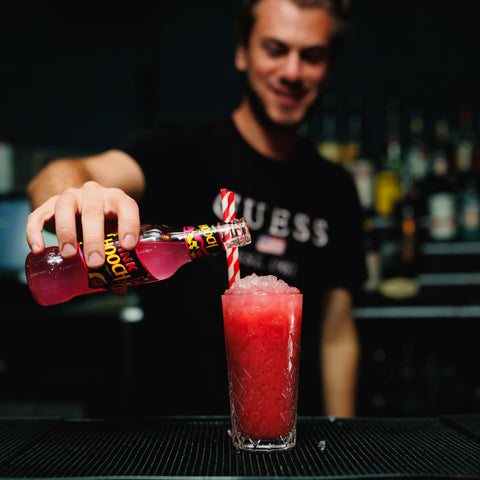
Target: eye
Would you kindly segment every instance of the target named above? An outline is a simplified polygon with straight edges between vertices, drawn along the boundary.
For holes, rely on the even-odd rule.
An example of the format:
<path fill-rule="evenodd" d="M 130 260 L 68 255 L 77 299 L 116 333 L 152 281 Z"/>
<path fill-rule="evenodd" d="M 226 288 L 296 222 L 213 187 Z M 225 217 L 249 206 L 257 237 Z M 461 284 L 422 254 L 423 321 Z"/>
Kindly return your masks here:
<path fill-rule="evenodd" d="M 271 39 L 267 39 L 262 42 L 262 45 L 267 54 L 272 57 L 277 57 L 285 55 L 288 53 L 288 47 L 283 43 L 276 40 Z"/>
<path fill-rule="evenodd" d="M 319 64 L 325 61 L 328 56 L 328 52 L 327 48 L 318 46 L 320 47 L 313 47 L 306 49 L 301 52 L 301 58 L 309 63 L 314 64 Z"/>

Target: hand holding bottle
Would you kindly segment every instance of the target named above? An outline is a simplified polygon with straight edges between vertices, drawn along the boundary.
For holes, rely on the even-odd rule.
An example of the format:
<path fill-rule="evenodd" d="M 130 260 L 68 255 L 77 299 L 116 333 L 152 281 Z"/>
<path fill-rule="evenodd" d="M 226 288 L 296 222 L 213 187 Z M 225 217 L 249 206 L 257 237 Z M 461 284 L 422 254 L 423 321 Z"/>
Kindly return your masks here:
<path fill-rule="evenodd" d="M 61 256 L 57 247 L 50 247 L 38 254 L 29 253 L 25 263 L 27 281 L 34 297 L 40 305 L 52 305 L 64 302 L 78 295 L 87 294 L 111 289 L 115 292 L 130 286 L 159 281 L 170 277 L 183 265 L 191 261 L 217 254 L 228 248 L 248 245 L 251 240 L 246 220 L 242 218 L 223 223 L 188 226 L 177 229 L 157 224 L 145 224 L 140 229 L 140 240 L 134 250 L 127 250 L 122 247 L 116 233 L 107 234 L 103 242 L 105 261 L 101 268 L 92 269 L 87 266 L 84 257 L 84 247 L 81 242 L 78 247 L 78 255 L 66 258 Z"/>
<path fill-rule="evenodd" d="M 77 254 L 77 243 L 78 239 L 77 220 L 81 223 L 85 262 L 89 268 L 97 268 L 103 265 L 105 260 L 104 240 L 105 236 L 105 223 L 112 220 L 117 219 L 118 236 L 120 244 L 124 249 L 129 250 L 135 247 L 139 239 L 140 223 L 138 206 L 134 199 L 118 188 L 106 188 L 95 182 L 90 181 L 85 183 L 79 188 L 69 188 L 62 193 L 51 197 L 29 215 L 26 231 L 27 241 L 34 254 L 41 253 L 45 248 L 42 232 L 44 226 L 50 222 L 54 222 L 60 252 L 63 258 L 71 258 Z"/>

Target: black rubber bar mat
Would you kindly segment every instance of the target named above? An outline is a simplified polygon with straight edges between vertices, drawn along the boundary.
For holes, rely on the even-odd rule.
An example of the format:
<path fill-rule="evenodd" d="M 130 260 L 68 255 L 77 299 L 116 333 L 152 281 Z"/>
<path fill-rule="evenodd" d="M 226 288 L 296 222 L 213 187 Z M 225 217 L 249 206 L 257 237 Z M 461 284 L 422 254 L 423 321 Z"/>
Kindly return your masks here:
<path fill-rule="evenodd" d="M 396 478 L 438 479 L 453 478 L 480 478 L 480 417 L 456 417 L 416 419 L 336 419 L 303 417 L 299 419 L 297 445 L 292 451 L 283 453 L 253 453 L 237 452 L 231 444 L 228 434 L 229 420 L 223 417 L 169 418 L 137 420 L 0 419 L 0 478 L 63 478 L 120 479 L 208 477 L 237 478 L 241 477 L 256 478 L 274 477 L 303 479 Z"/>

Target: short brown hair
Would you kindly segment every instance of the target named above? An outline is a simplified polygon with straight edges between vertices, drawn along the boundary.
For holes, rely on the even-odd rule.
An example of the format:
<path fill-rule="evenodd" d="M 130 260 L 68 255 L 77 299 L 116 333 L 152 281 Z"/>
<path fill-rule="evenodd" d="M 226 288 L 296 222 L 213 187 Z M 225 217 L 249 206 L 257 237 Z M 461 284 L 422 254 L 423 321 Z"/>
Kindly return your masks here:
<path fill-rule="evenodd" d="M 335 22 L 335 29 L 330 46 L 330 54 L 331 58 L 336 57 L 343 47 L 350 31 L 350 24 L 348 18 L 348 0 L 289 0 L 297 5 L 301 8 L 322 8 L 331 14 Z M 237 41 L 240 45 L 247 46 L 254 23 L 255 19 L 254 8 L 261 0 L 243 0 L 239 16 L 237 22 Z"/>

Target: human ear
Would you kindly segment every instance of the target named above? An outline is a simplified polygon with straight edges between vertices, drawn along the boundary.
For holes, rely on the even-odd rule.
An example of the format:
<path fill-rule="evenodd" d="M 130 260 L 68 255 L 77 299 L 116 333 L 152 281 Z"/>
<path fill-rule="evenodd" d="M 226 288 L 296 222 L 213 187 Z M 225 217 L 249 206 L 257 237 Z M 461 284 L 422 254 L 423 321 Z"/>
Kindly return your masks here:
<path fill-rule="evenodd" d="M 242 72 L 246 71 L 247 67 L 247 63 L 246 52 L 245 47 L 242 45 L 237 45 L 235 55 L 235 66 L 238 71 Z"/>

